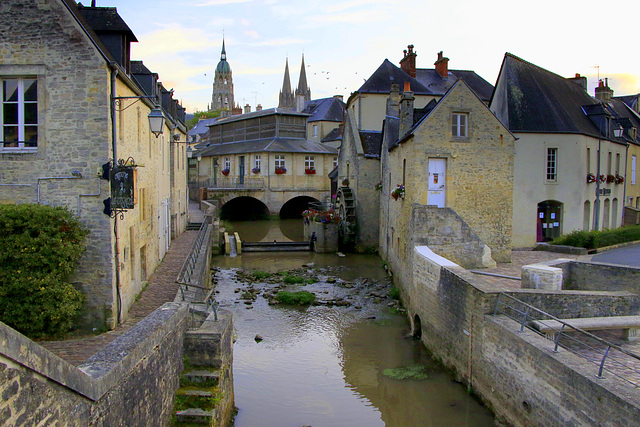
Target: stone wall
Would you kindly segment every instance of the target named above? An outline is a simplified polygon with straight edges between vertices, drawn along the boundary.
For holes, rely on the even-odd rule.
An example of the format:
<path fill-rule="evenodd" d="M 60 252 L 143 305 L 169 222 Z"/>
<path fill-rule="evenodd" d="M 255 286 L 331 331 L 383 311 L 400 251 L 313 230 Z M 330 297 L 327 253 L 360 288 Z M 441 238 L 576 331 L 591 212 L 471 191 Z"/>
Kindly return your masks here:
<path fill-rule="evenodd" d="M 493 284 L 482 277 L 472 274 L 423 247 L 415 247 L 414 251 L 413 274 L 409 282 L 395 281 L 400 290 L 412 324 L 414 335 L 419 336 L 430 351 L 454 372 L 455 376 L 473 389 L 485 403 L 492 408 L 500 420 L 516 426 L 533 425 L 612 425 L 609 420 L 636 419 L 639 415 L 640 399 L 635 388 L 610 380 L 595 380 L 593 366 L 568 352 L 552 353 L 548 341 L 531 332 L 519 334 L 520 324 L 511 320 L 503 321 L 488 315 L 493 313 L 500 293 L 505 292 L 558 317 L 596 316 L 622 314 L 636 314 L 640 312 L 639 297 L 625 292 L 565 291 L 556 292 L 533 290 L 518 291 Z"/>
<path fill-rule="evenodd" d="M 313 251 L 320 253 L 330 253 L 338 251 L 338 224 L 332 223 L 323 223 L 311 221 L 308 224 L 305 220 L 304 229 L 304 234 L 310 241 L 314 232 L 316 239 L 313 243 Z"/>
<path fill-rule="evenodd" d="M 589 263 L 573 261 L 569 263 L 569 274 L 565 276 L 563 283 L 563 289 L 580 290 L 590 290 L 627 291 L 636 294 L 640 294 L 640 268 L 614 265 L 599 263 Z"/>

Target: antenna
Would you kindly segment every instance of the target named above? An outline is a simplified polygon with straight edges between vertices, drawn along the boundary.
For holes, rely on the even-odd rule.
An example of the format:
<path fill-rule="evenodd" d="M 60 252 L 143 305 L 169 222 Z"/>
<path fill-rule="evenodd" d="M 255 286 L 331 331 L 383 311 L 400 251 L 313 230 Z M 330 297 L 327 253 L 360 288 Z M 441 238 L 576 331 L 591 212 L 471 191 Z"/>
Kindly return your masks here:
<path fill-rule="evenodd" d="M 257 108 L 257 96 L 258 92 L 250 92 L 254 95 L 254 99 L 255 105 Z"/>
<path fill-rule="evenodd" d="M 600 69 L 599 65 L 595 65 L 590 68 L 596 68 L 597 70 L 597 79 L 598 85 L 600 80 L 599 73 L 599 67 Z"/>

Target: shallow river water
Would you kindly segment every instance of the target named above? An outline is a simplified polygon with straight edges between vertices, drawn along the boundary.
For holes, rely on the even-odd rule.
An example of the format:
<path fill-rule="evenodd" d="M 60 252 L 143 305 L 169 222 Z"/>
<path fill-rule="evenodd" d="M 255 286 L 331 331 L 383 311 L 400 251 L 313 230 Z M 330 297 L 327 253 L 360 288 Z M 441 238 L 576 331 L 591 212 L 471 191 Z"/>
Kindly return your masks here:
<path fill-rule="evenodd" d="M 259 426 L 491 426 L 494 417 L 432 360 L 421 343 L 409 337 L 409 324 L 389 295 L 391 284 L 378 256 L 346 254 L 345 258 L 334 254 L 317 254 L 309 252 L 244 253 L 236 257 L 220 256 L 214 258 L 217 299 L 220 306 L 233 311 L 235 328 L 234 361 L 233 365 L 235 402 L 238 412 L 234 422 L 236 427 Z M 270 296 L 281 289 L 290 291 L 305 290 L 315 293 L 321 304 L 307 307 L 269 305 Z M 318 278 L 314 284 L 285 285 L 279 277 L 261 280 L 249 279 L 249 272 L 257 270 L 273 273 L 294 270 L 297 275 Z M 420 372 L 428 374 L 426 379 L 396 379 L 384 374 L 386 369 L 420 367 Z M 255 341 L 258 334 L 264 340 Z"/>

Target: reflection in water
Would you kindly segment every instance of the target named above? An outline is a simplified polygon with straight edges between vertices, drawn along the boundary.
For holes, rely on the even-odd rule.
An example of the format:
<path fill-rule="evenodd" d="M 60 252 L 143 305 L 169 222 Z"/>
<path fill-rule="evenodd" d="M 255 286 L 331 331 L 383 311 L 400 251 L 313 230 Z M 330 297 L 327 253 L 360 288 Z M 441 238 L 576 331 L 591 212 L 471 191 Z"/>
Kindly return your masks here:
<path fill-rule="evenodd" d="M 235 290 L 244 284 L 235 281 L 235 271 L 223 267 L 240 267 L 273 272 L 295 268 L 312 261 L 318 269 L 330 266 L 339 271 L 332 273 L 349 282 L 358 277 L 367 277 L 377 281 L 383 279 L 385 273 L 378 257 L 350 255 L 344 258 L 328 254 L 300 253 L 246 253 L 232 259 L 228 257 L 214 257 L 214 263 L 223 268 L 218 274 L 218 301 L 221 306 L 233 310 L 236 340 L 234 347 L 234 372 L 235 404 L 240 409 L 235 422 L 236 426 L 445 426 L 488 426 L 493 424 L 492 415 L 465 393 L 463 386 L 452 381 L 429 357 L 421 343 L 403 337 L 410 331 L 404 316 L 381 311 L 383 307 L 371 305 L 376 314 L 377 320 L 366 319 L 371 311 L 322 306 L 303 308 L 270 305 L 260 296 L 249 311 L 238 299 Z M 381 374 L 385 369 L 412 366 L 417 364 L 429 367 L 429 378 L 422 381 L 392 379 Z M 258 343 L 253 338 L 259 333 L 265 340 Z"/>
<path fill-rule="evenodd" d="M 273 242 L 274 240 L 280 242 L 286 242 L 290 241 L 297 242 L 305 241 L 303 230 L 303 220 L 301 219 L 273 220 L 239 221 L 223 221 L 223 225 L 228 232 L 230 230 L 238 232 L 242 241 L 249 242 Z"/>

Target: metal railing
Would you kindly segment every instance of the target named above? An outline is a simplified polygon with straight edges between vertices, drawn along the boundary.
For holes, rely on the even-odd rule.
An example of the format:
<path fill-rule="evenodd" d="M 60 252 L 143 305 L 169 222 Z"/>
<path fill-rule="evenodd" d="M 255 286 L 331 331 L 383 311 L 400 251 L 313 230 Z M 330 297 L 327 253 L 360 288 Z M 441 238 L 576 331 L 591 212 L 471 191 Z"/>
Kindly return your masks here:
<path fill-rule="evenodd" d="M 190 288 L 194 288 L 200 290 L 208 291 L 202 302 L 208 305 L 206 306 L 212 309 L 214 314 L 214 321 L 218 320 L 216 304 L 214 297 L 214 290 L 192 282 L 193 277 L 200 279 L 206 274 L 205 268 L 207 264 L 206 261 L 202 261 L 202 257 L 208 256 L 209 252 L 207 247 L 208 241 L 207 236 L 209 231 L 210 221 L 205 220 L 199 229 L 198 234 L 194 242 L 191 250 L 184 262 L 176 281 L 178 283 L 182 301 L 186 301 L 186 293 Z M 197 270 L 202 269 L 202 271 Z"/>
<path fill-rule="evenodd" d="M 189 183 L 190 188 L 214 188 L 222 190 L 249 189 L 264 189 L 266 185 L 264 178 L 249 178 L 245 177 L 242 179 L 236 177 L 234 178 L 216 178 L 215 180 L 212 178 L 201 181 L 193 181 Z"/>
<path fill-rule="evenodd" d="M 533 321 L 553 330 L 554 339 L 549 341 L 553 346 L 553 352 L 559 352 L 559 348 L 569 351 L 593 364 L 597 370 L 596 377 L 602 380 L 605 371 L 610 374 L 635 387 L 640 387 L 640 369 L 633 365 L 640 366 L 640 356 L 602 338 L 574 326 L 516 298 L 506 294 L 500 293 L 493 315 L 504 315 L 520 324 L 520 332 L 524 332 L 525 328 L 530 330 L 542 336 L 546 335 L 532 326 Z"/>

